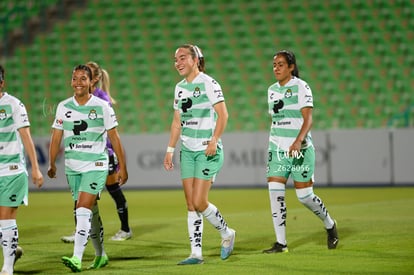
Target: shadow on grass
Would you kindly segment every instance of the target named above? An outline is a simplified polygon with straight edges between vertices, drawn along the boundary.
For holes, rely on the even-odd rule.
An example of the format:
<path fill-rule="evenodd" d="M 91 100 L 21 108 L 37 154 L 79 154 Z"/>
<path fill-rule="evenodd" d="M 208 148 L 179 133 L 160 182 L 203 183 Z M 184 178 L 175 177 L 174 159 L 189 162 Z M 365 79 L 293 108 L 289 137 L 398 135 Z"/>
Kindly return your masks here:
<path fill-rule="evenodd" d="M 303 237 L 288 243 L 288 247 L 293 250 L 294 249 L 300 247 L 304 245 L 313 243 L 319 245 L 326 246 L 327 244 L 327 238 L 326 231 L 322 231 L 320 232 L 316 232 L 312 234 L 307 234 L 305 233 Z M 345 227 L 338 227 L 339 244 L 339 247 L 343 245 L 343 241 L 347 239 L 348 237 L 349 236 L 355 233 L 355 230 Z"/>
<path fill-rule="evenodd" d="M 166 228 L 171 226 L 171 224 L 166 223 L 162 224 L 158 223 L 160 224 L 144 224 L 136 226 L 131 227 L 133 233 L 133 237 L 131 238 L 143 236 L 150 234 L 152 234 L 157 231 L 162 230 Z"/>

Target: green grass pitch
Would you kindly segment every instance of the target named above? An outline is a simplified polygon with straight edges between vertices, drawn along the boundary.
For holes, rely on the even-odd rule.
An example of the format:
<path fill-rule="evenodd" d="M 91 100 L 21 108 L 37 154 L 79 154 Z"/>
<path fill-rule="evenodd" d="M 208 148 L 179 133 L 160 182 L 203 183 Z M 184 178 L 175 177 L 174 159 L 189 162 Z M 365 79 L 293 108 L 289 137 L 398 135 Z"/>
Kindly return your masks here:
<path fill-rule="evenodd" d="M 339 245 L 336 250 L 328 250 L 326 246 L 326 234 L 321 221 L 298 202 L 293 189 L 287 189 L 287 205 L 288 209 L 287 230 L 289 253 L 281 254 L 262 254 L 262 249 L 268 248 L 275 240 L 271 218 L 267 189 L 221 189 L 212 187 L 209 200 L 218 207 L 229 225 L 237 231 L 234 254 L 226 262 L 220 259 L 220 236 L 206 221 L 204 228 L 203 253 L 205 264 L 195 266 L 176 266 L 177 262 L 187 257 L 190 251 L 187 233 L 185 200 L 182 190 L 125 190 L 129 208 L 129 216 L 134 235 L 132 239 L 124 242 L 109 241 L 110 236 L 118 230 L 120 225 L 114 203 L 105 190 L 99 203 L 105 230 L 105 247 L 110 260 L 109 265 L 99 270 L 81 272 L 92 274 L 250 274 L 414 274 L 414 187 L 328 188 L 315 188 L 315 192 L 323 199 L 330 213 L 338 221 Z M 20 206 L 18 215 L 19 241 L 24 250 L 24 256 L 16 263 L 15 274 L 67 274 L 72 272 L 61 263 L 61 256 L 72 256 L 73 245 L 61 243 L 60 237 L 71 233 L 74 228 L 71 197 L 69 192 L 36 191 L 29 194 L 29 207 Z M 93 246 L 90 241 L 84 253 L 83 268 L 90 264 L 94 256 Z"/>

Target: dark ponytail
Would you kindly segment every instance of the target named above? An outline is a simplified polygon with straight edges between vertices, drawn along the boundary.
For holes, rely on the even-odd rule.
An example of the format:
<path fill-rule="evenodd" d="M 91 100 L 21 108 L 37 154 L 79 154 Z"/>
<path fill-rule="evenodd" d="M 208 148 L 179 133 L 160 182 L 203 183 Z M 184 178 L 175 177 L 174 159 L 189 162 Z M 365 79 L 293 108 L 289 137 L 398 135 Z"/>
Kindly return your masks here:
<path fill-rule="evenodd" d="M 2 65 L 0 65 L 0 81 L 1 83 L 4 79 L 5 71 Z"/>

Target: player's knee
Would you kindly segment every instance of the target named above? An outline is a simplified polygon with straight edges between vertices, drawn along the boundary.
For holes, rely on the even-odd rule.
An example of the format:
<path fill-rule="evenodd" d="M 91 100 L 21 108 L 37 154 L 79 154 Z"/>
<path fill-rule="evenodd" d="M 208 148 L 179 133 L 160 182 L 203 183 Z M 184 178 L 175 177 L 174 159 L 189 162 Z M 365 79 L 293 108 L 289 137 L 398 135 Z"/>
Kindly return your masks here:
<path fill-rule="evenodd" d="M 296 191 L 296 195 L 299 201 L 300 202 L 304 205 L 307 205 L 312 202 L 312 201 L 314 197 L 313 188 L 311 187 L 306 187 L 308 188 L 295 189 Z"/>
<path fill-rule="evenodd" d="M 208 202 L 196 201 L 197 202 L 193 202 L 193 206 L 195 210 L 195 211 L 200 212 L 202 212 L 207 209 L 208 205 Z"/>

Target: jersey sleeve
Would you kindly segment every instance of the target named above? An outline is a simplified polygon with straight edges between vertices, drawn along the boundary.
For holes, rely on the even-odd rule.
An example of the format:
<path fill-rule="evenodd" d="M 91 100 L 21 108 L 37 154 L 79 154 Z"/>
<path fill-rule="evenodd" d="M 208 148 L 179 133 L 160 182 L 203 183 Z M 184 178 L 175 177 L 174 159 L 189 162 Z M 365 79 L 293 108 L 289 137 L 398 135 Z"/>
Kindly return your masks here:
<path fill-rule="evenodd" d="M 56 110 L 55 118 L 52 125 L 52 128 L 60 130 L 63 130 L 63 118 L 62 103 L 59 103 Z"/>
<path fill-rule="evenodd" d="M 24 105 L 21 101 L 17 101 L 19 102 L 15 105 L 15 109 L 13 113 L 13 120 L 14 120 L 16 125 L 16 129 L 21 129 L 19 128 L 30 126 L 30 124 L 28 116 L 27 111 Z"/>
<path fill-rule="evenodd" d="M 109 130 L 118 126 L 117 118 L 114 110 L 110 105 L 110 103 L 109 102 L 107 106 L 106 104 L 104 109 L 103 107 L 104 125 L 105 129 L 108 130 Z"/>
<path fill-rule="evenodd" d="M 298 98 L 300 109 L 301 109 L 305 107 L 313 107 L 313 97 L 311 89 L 307 83 L 305 82 L 303 82 L 299 84 L 299 87 Z"/>
<path fill-rule="evenodd" d="M 213 79 L 211 79 L 211 83 L 207 83 L 206 88 L 206 92 L 209 99 L 213 106 L 214 105 L 222 101 L 224 101 L 224 96 L 221 87 L 219 83 Z"/>
<path fill-rule="evenodd" d="M 173 108 L 174 110 L 178 110 L 179 108 L 178 109 L 179 96 L 179 92 L 178 85 L 176 85 L 174 93 L 174 97 Z"/>
<path fill-rule="evenodd" d="M 272 84 L 274 85 L 269 86 L 267 92 L 267 98 L 268 112 L 271 116 L 274 113 L 273 108 L 274 101 L 276 100 L 275 93 L 273 89 L 273 86 L 274 88 L 276 84 Z"/>

